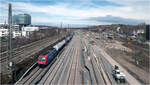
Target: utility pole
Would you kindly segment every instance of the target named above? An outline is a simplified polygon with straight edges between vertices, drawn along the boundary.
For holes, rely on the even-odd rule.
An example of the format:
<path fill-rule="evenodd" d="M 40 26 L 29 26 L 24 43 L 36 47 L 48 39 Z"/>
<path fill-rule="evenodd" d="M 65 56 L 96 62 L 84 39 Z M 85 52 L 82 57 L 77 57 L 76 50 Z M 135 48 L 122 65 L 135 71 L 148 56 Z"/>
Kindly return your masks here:
<path fill-rule="evenodd" d="M 68 29 L 69 31 L 69 25 L 68 23 L 68 28 L 67 32 L 69 35 Z"/>
<path fill-rule="evenodd" d="M 69 23 L 68 25 L 68 30 L 69 28 Z"/>
<path fill-rule="evenodd" d="M 12 7 L 10 3 L 9 2 L 8 9 L 8 26 L 9 24 L 8 29 L 8 39 L 7 37 L 8 41 L 8 71 L 9 69 L 11 73 L 10 73 L 12 80 L 12 84 L 14 82 L 16 78 L 15 77 L 16 73 L 15 75 L 15 69 L 14 64 L 11 60 L 12 56 Z"/>
<path fill-rule="evenodd" d="M 8 63 L 10 64 L 11 63 L 10 59 L 12 56 L 12 42 L 11 44 L 12 40 L 12 8 L 10 3 L 9 2 L 8 15 L 8 23 L 9 27 L 8 28 Z"/>
<path fill-rule="evenodd" d="M 63 23 L 61 21 L 61 27 L 60 34 L 62 29 L 63 28 L 62 25 Z"/>
<path fill-rule="evenodd" d="M 61 30 L 62 28 L 62 21 L 61 23 Z"/>
<path fill-rule="evenodd" d="M 62 28 L 62 21 L 61 23 L 60 26 L 61 24 L 59 34 L 60 35 Z"/>

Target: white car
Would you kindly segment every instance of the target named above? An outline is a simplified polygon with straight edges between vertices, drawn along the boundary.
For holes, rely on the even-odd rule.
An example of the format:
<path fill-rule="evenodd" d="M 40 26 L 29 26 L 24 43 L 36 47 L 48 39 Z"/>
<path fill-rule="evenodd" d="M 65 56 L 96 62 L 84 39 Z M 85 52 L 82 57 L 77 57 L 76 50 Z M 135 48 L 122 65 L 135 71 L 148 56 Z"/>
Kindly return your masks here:
<path fill-rule="evenodd" d="M 125 83 L 125 75 L 122 71 L 121 73 L 119 69 L 114 69 L 112 72 L 112 74 L 115 80 L 118 82 L 123 83 L 121 82 Z"/>

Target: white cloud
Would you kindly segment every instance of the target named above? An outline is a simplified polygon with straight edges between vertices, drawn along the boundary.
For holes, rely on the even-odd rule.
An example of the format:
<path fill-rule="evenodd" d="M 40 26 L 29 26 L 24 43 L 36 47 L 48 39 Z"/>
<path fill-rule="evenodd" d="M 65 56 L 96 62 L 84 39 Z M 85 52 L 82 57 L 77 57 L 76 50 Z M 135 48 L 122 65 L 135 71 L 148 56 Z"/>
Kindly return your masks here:
<path fill-rule="evenodd" d="M 92 17 L 88 19 L 92 21 L 103 22 L 109 23 L 112 24 L 110 23 L 117 24 L 128 24 L 135 25 L 141 23 L 143 23 L 143 20 L 134 19 L 126 18 L 116 16 L 106 15 L 108 16 L 100 17 Z"/>
<path fill-rule="evenodd" d="M 150 13 L 148 10 L 148 5 L 149 7 L 148 0 L 142 0 L 144 1 L 138 0 L 120 0 L 122 1 L 114 0 L 107 0 L 107 1 L 118 4 L 120 4 L 123 6 L 114 6 L 110 5 L 102 6 L 98 5 L 100 6 L 86 8 L 82 7 L 85 9 L 80 9 L 81 5 L 87 4 L 89 3 L 93 4 L 91 0 L 86 0 L 84 3 L 83 0 L 82 1 L 82 3 L 77 6 L 70 6 L 74 4 L 61 3 L 52 5 L 37 5 L 29 3 L 21 2 L 12 2 L 13 9 L 15 13 L 19 13 L 23 12 L 28 13 L 34 15 L 41 13 L 39 17 L 32 16 L 33 19 L 32 19 L 34 23 L 54 23 L 58 23 L 62 21 L 65 23 L 85 24 L 101 24 L 96 22 L 90 21 L 83 21 L 83 19 L 86 19 L 90 17 L 103 17 L 107 15 L 109 15 L 121 17 L 126 18 L 141 19 L 147 21 L 150 19 Z M 5 4 L 6 5 L 2 5 L 1 8 L 3 10 L 7 10 L 7 5 Z M 64 17 L 62 18 L 56 18 L 55 16 Z M 46 16 L 44 16 L 44 15 L 48 15 Z M 43 15 L 42 17 L 42 13 Z M 52 17 L 53 16 L 55 17 Z"/>
<path fill-rule="evenodd" d="M 117 16 L 125 15 L 123 13 L 129 12 L 133 10 L 129 7 L 121 7 L 105 6 L 100 6 L 96 8 L 81 9 L 77 9 L 69 7 L 71 5 L 63 4 L 58 4 L 54 5 L 42 6 L 33 5 L 28 3 L 24 3 L 18 2 L 20 3 L 13 3 L 14 9 L 15 10 L 19 10 L 19 11 L 23 10 L 31 13 L 43 13 L 51 15 L 65 16 L 72 17 L 84 18 L 91 17 L 96 16 L 94 17 L 100 16 L 104 16 L 109 14 L 112 15 L 119 15 Z"/>
<path fill-rule="evenodd" d="M 146 20 L 150 19 L 150 10 L 149 12 L 150 6 L 150 0 L 119 0 L 121 1 L 115 0 L 107 0 L 107 1 L 122 5 L 130 7 L 130 8 L 133 10 L 126 15 L 128 15 L 134 17 L 138 19 L 148 19 Z"/>

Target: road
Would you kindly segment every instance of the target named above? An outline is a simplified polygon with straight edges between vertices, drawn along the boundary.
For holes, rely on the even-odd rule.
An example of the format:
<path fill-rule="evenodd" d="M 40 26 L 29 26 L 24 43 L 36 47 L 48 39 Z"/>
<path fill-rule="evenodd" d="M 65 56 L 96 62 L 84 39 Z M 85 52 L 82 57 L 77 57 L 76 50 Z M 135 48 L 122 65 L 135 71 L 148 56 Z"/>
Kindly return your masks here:
<path fill-rule="evenodd" d="M 108 56 L 100 47 L 96 45 L 92 45 L 89 43 L 92 39 L 81 32 L 80 31 L 76 31 L 74 36 L 70 42 L 62 51 L 56 58 L 55 61 L 46 67 L 47 68 L 42 69 L 38 67 L 37 67 L 27 76 L 17 83 L 18 84 L 43 84 L 47 85 L 47 84 L 51 85 L 52 84 L 56 85 L 63 84 L 70 84 L 74 85 L 81 84 L 94 85 L 92 84 L 101 85 L 115 85 L 117 84 L 115 80 L 113 79 L 111 74 L 112 70 L 112 66 L 109 59 L 109 62 L 107 56 Z M 132 76 L 127 75 L 129 79 L 133 80 L 132 82 L 128 81 L 124 84 L 126 85 L 133 84 L 134 81 L 136 81 L 136 85 L 140 85 L 140 83 L 135 80 L 134 79 Z"/>

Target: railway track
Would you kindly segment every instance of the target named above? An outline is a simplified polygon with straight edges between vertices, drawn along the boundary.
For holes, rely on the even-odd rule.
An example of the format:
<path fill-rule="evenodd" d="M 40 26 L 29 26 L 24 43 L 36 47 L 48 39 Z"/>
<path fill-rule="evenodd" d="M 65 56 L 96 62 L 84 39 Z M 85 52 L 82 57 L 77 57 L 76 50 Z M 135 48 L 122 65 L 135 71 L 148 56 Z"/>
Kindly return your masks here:
<path fill-rule="evenodd" d="M 42 69 L 37 66 L 32 72 L 32 73 L 27 76 L 20 82 L 17 84 L 27 84 L 31 83 L 34 79 L 34 78 L 38 77 L 38 76 L 42 71 L 44 69 Z"/>
<path fill-rule="evenodd" d="M 71 60 L 72 58 L 71 54 L 69 52 L 67 56 L 64 57 L 66 57 L 65 60 L 64 60 L 62 65 L 61 66 L 58 70 L 57 72 L 59 72 L 55 75 L 54 79 L 49 83 L 52 84 L 66 84 L 68 76 L 68 74 L 66 74 L 70 71 L 69 68 L 70 68 L 72 64 L 71 62 L 73 61 Z M 72 48 L 70 52 L 73 52 L 74 50 L 74 48 Z M 67 58 L 68 55 L 70 57 Z M 66 76 L 65 78 L 63 77 Z M 58 82 L 57 83 L 57 81 L 58 81 Z M 70 64 L 70 63 L 71 63 L 71 64 Z"/>
<path fill-rule="evenodd" d="M 91 59 L 89 59 L 93 61 L 90 63 L 93 63 L 93 65 L 92 67 L 94 67 L 93 71 L 94 69 L 96 73 L 97 72 L 99 71 L 96 71 L 97 66 L 96 68 L 97 65 L 99 70 L 100 70 L 100 74 L 101 74 L 103 81 L 104 79 L 104 84 L 107 85 L 116 85 L 114 84 L 121 85 L 129 85 L 128 81 L 124 84 L 117 83 L 113 78 L 111 74 L 111 73 L 112 72 L 108 72 L 108 67 L 111 67 L 109 70 L 110 71 L 111 71 L 112 68 L 112 65 L 104 59 L 100 59 L 101 54 L 99 53 L 98 48 L 93 50 L 95 50 L 95 52 L 94 51 L 93 54 L 94 57 L 95 53 L 96 53 L 98 56 L 96 60 L 96 56 L 93 60 Z M 98 43 L 96 39 L 93 39 L 85 37 L 85 39 L 85 40 L 83 40 L 86 42 L 88 41 L 85 41 L 86 39 L 87 40 L 87 39 L 91 41 L 91 40 L 96 41 L 96 45 L 96 46 L 101 47 L 102 47 L 100 42 L 99 41 Z M 86 43 L 83 43 L 86 45 L 86 49 L 88 47 Z M 93 49 L 94 45 L 93 47 L 92 45 L 92 51 Z M 97 62 L 98 62 L 99 59 L 99 63 L 94 63 Z M 108 64 L 110 66 L 107 67 Z"/>
<path fill-rule="evenodd" d="M 69 58 L 65 61 L 67 62 L 65 64 L 63 69 L 63 67 L 59 70 L 61 71 L 62 69 L 62 73 L 60 73 L 61 75 L 58 81 L 57 83 L 57 80 L 58 76 L 59 78 L 58 74 L 57 76 L 53 82 L 50 84 L 69 84 L 67 85 L 71 84 L 75 84 L 76 82 L 75 83 L 76 78 L 77 66 L 77 58 L 78 56 L 77 51 L 77 47 L 76 49 L 75 44 L 72 45 L 74 46 L 71 46 L 73 50 L 71 50 L 73 51 L 69 53 L 69 56 L 66 56 Z M 75 40 L 78 38 L 74 38 L 73 42 L 78 40 Z"/>
<path fill-rule="evenodd" d="M 40 49 L 43 48 L 41 46 L 45 47 L 45 43 L 49 42 L 51 38 L 47 39 L 42 42 L 37 41 L 36 43 L 34 42 L 29 45 L 23 46 L 22 45 L 21 49 L 15 49 L 12 54 L 12 58 L 9 59 L 12 59 L 16 57 L 20 56 L 24 56 L 24 54 L 29 55 L 35 51 L 36 51 L 36 49 Z M 7 52 L 3 52 L 5 53 L 1 53 L 0 62 L 1 63 L 7 61 L 8 55 L 7 57 Z M 55 38 L 54 37 L 50 44 L 56 42 L 56 40 L 54 41 Z M 37 48 L 35 49 L 33 48 Z M 26 52 L 25 53 L 25 51 L 26 51 Z M 20 57 L 20 58 L 21 58 L 22 57 Z M 41 48 L 40 48 L 40 47 L 41 47 Z"/>
<path fill-rule="evenodd" d="M 21 48 L 19 51 L 18 49 L 12 52 L 14 53 L 12 53 L 13 57 L 11 59 L 14 57 L 18 56 L 24 53 L 25 49 L 28 49 L 26 50 L 31 49 L 34 47 L 38 47 L 36 45 L 38 44 L 31 44 L 25 48 Z M 0 62 L 2 62 L 6 61 L 7 57 L 8 59 L 7 52 L 1 54 Z M 41 44 L 43 44 L 42 42 Z"/>
<path fill-rule="evenodd" d="M 81 64 L 81 70 L 82 68 L 81 73 L 82 77 L 81 75 L 82 79 L 81 83 L 84 84 L 88 84 L 86 85 L 93 84 L 95 83 L 93 83 L 95 80 L 92 75 L 92 73 L 89 67 L 88 66 L 87 61 L 89 61 L 90 57 L 88 55 L 88 51 L 89 51 L 88 47 L 85 42 L 86 42 L 84 38 L 83 37 L 82 35 L 81 42 L 81 46 L 82 50 L 81 53 L 82 51 Z"/>
<path fill-rule="evenodd" d="M 64 57 L 61 58 L 61 59 L 58 60 L 58 61 L 56 61 L 56 63 L 52 66 L 52 68 L 51 68 L 52 70 L 51 70 L 47 73 L 47 75 L 45 75 L 45 77 L 40 81 L 39 84 L 44 84 L 47 83 L 48 80 L 52 81 L 52 79 L 49 79 L 49 76 L 52 76 L 52 77 L 55 76 L 60 66 L 61 66 L 62 61 L 63 61 L 65 56 L 67 56 L 67 54 L 62 54 Z M 55 73 L 54 73 L 54 70 L 56 70 Z M 68 50 L 69 53 L 70 51 Z M 71 49 L 70 49 L 71 50 Z M 53 73 L 54 73 L 54 74 Z"/>
<path fill-rule="evenodd" d="M 38 66 L 34 69 L 31 71 L 33 72 L 29 72 L 31 73 L 25 77 L 21 80 L 20 79 L 19 83 L 18 83 L 15 85 L 22 84 L 28 84 L 26 85 L 31 84 L 33 84 L 37 82 L 42 75 L 43 77 L 43 75 L 51 66 L 55 61 L 55 59 L 45 68 L 41 68 Z"/>
<path fill-rule="evenodd" d="M 84 64 L 83 62 L 84 66 L 85 70 L 86 70 L 83 75 L 84 76 L 83 79 L 84 77 L 83 81 L 84 83 L 89 84 L 93 84 L 93 80 L 94 81 L 92 77 L 92 74 L 89 67 L 87 65 L 87 61 L 86 61 L 88 57 L 88 61 L 90 58 L 87 56 L 89 50 L 88 47 L 85 42 L 86 42 L 84 38 L 82 40 L 82 45 L 84 49 L 84 54 L 87 54 L 85 55 L 83 55 L 83 60 Z M 85 78 L 84 79 L 85 75 L 86 75 L 88 76 L 85 76 L 89 78 Z M 85 72 L 86 72 L 86 73 L 85 74 Z M 85 81 L 85 79 L 86 79 L 86 80 Z M 87 79 L 88 79 L 88 80 L 87 81 Z"/>
<path fill-rule="evenodd" d="M 48 38 L 40 40 L 27 44 L 27 45 L 20 46 L 22 47 L 14 48 L 13 51 L 18 51 L 31 46 L 31 45 L 35 45 L 36 47 L 36 43 L 40 43 L 42 41 L 48 40 L 46 39 Z M 5 52 L 1 52 L 0 55 L 2 55 L 8 52 L 9 51 L 3 51 Z"/>
<path fill-rule="evenodd" d="M 95 79 L 94 83 L 92 80 L 91 82 L 93 83 L 99 84 L 112 85 L 113 84 L 109 77 L 107 73 L 102 66 L 100 62 L 98 62 L 98 59 L 94 56 L 96 55 L 91 55 L 90 59 L 91 67 L 93 69 L 89 69 L 91 70 L 91 78 L 93 75 Z M 87 48 L 88 48 L 87 44 L 85 42 L 88 42 L 84 40 L 84 46 Z M 95 53 L 92 47 L 90 48 L 92 48 L 91 52 L 94 53 Z M 100 79 L 104 80 L 103 81 L 103 84 L 102 81 Z"/>
<path fill-rule="evenodd" d="M 66 57 L 69 56 L 70 56 L 70 52 L 74 51 L 73 50 L 73 48 L 68 47 L 65 52 L 62 53 L 62 55 L 60 55 L 60 59 L 56 61 L 49 71 L 48 71 L 47 75 L 43 76 L 45 77 L 43 78 L 42 79 L 39 83 L 40 84 L 51 84 L 55 83 L 56 79 L 58 82 L 61 77 L 61 75 L 63 71 L 60 71 L 66 67 L 64 66 L 67 61 L 69 62 L 70 58 Z M 71 44 L 70 42 L 69 44 Z"/>
<path fill-rule="evenodd" d="M 102 75 L 102 77 L 104 81 L 105 85 L 113 85 L 112 80 L 110 78 L 108 72 L 107 74 L 107 70 L 105 70 L 102 59 L 101 59 L 100 63 L 99 61 L 95 54 L 93 53 L 95 53 L 93 48 L 92 47 L 93 55 L 94 57 L 93 62 L 97 62 L 94 64 L 97 64 L 99 70 L 101 75 Z"/>
<path fill-rule="evenodd" d="M 67 82 L 67 84 L 75 84 L 76 82 L 75 83 L 76 78 L 77 66 L 77 57 L 79 56 L 73 55 L 72 63 L 70 68 L 69 75 Z M 76 49 L 75 54 L 77 54 L 77 50 Z"/>
<path fill-rule="evenodd" d="M 57 73 L 55 74 L 53 79 L 51 79 L 51 82 L 46 82 L 47 85 L 47 83 L 52 84 L 58 84 L 59 82 L 59 84 L 63 83 L 64 84 L 67 78 L 68 78 L 66 73 L 70 70 L 67 70 L 68 67 L 70 67 L 71 64 L 68 63 L 73 61 L 71 61 L 72 56 L 71 58 L 71 53 L 73 53 L 74 49 L 72 46 L 73 46 L 73 43 L 71 43 L 71 47 L 69 47 L 70 49 L 68 53 L 64 53 L 67 55 L 65 55 L 63 60 L 62 61 L 59 65 L 59 68 L 57 69 Z M 64 74 L 66 76 L 64 79 Z M 68 65 L 69 66 L 67 66 L 67 65 Z M 58 82 L 57 83 L 57 81 L 58 81 Z M 62 83 L 62 81 L 63 81 L 63 82 Z"/>
<path fill-rule="evenodd" d="M 65 48 L 65 46 L 59 53 L 55 59 L 46 67 L 44 68 L 40 68 L 38 65 L 35 69 L 31 70 L 33 71 L 28 74 L 30 75 L 28 75 L 18 82 L 16 85 L 21 84 L 38 84 L 41 80 L 46 74 L 50 68 L 54 68 L 56 66 L 53 65 L 55 61 L 60 57 L 58 56 L 63 54 L 61 54 L 62 52 Z M 57 64 L 56 63 L 56 65 L 57 65 Z"/>
<path fill-rule="evenodd" d="M 86 77 L 86 76 L 90 77 L 87 79 L 90 81 L 86 83 L 88 84 L 94 84 L 99 85 L 97 84 L 108 85 L 112 85 L 111 80 L 109 80 L 109 79 L 106 72 L 105 71 L 107 70 L 104 70 L 104 66 L 101 63 L 103 62 L 98 62 L 98 61 L 94 55 L 92 54 L 96 52 L 93 51 L 95 50 L 90 50 L 91 54 L 90 57 L 84 56 L 83 55 L 83 59 L 81 58 L 80 51 L 82 52 L 80 46 L 80 39 L 78 39 L 78 36 L 75 36 L 71 42 L 66 46 L 64 51 L 58 56 L 56 61 L 51 65 L 50 66 L 49 64 L 50 68 L 45 68 L 41 70 L 41 68 L 35 68 L 31 74 L 25 78 L 25 80 L 18 84 L 50 84 L 48 85 L 53 84 L 51 85 L 56 84 L 56 85 L 59 84 L 85 84 L 87 78 Z M 81 42 L 82 42 L 81 45 L 83 49 L 84 47 L 84 53 L 87 53 L 88 49 L 87 43 L 85 39 L 82 39 Z M 85 62 L 87 65 L 87 61 L 84 60 L 87 59 L 88 61 L 88 66 L 86 66 L 85 67 Z M 88 72 L 86 75 L 85 70 L 86 68 Z M 77 42 L 79 43 L 74 43 Z M 84 65 L 80 65 L 83 64 L 84 64 Z M 92 47 L 90 48 L 92 49 Z M 88 59 L 89 58 L 91 59 Z M 43 75 L 45 76 L 42 76 Z"/>
<path fill-rule="evenodd" d="M 93 57 L 92 59 L 91 55 L 87 55 L 88 61 L 87 65 L 89 66 L 85 66 L 89 69 L 90 83 L 93 84 L 99 84 L 98 76 L 98 75 L 101 76 L 98 74 L 97 76 L 97 74 L 93 65 L 93 61 L 92 63 Z M 87 43 L 85 42 L 87 42 L 84 38 L 84 44 L 82 44 L 86 47 L 84 48 L 87 48 L 87 53 L 91 50 L 89 49 Z M 91 52 L 90 51 L 90 53 L 91 53 Z M 97 71 L 98 71 L 98 70 L 97 69 Z"/>
<path fill-rule="evenodd" d="M 15 48 L 17 49 L 13 50 L 13 54 L 11 55 L 14 55 L 18 53 L 18 54 L 21 53 L 19 54 L 24 53 L 22 52 L 26 49 L 30 49 L 38 45 L 36 44 L 39 44 L 39 41 L 35 42 L 37 43 L 34 42 L 28 45 L 24 46 L 20 47 L 22 48 Z M 7 52 L 4 52 L 0 54 L 2 55 L 0 56 L 5 57 L 7 54 Z M 45 42 L 49 41 L 48 40 L 47 38 L 46 41 L 43 41 Z M 41 45 L 42 44 L 44 44 L 42 41 Z"/>
<path fill-rule="evenodd" d="M 118 84 L 118 85 L 129 85 L 129 82 L 127 80 L 126 83 L 122 83 L 122 84 L 121 83 L 118 83 L 114 80 L 113 76 L 111 75 L 112 73 L 111 72 L 108 72 L 108 67 L 110 71 L 111 69 L 114 69 L 112 68 L 113 66 L 104 57 L 102 57 L 102 55 L 99 53 L 99 51 L 97 51 L 97 49 L 94 49 L 94 45 L 92 49 L 93 51 L 95 51 L 94 53 L 97 53 L 99 55 L 100 55 L 99 58 L 97 60 L 99 60 L 100 63 L 99 63 L 102 69 L 103 68 L 104 71 L 104 74 L 107 76 L 108 79 L 106 79 L 110 81 L 111 85 L 113 85 L 113 84 Z M 96 44 L 98 47 L 102 47 L 103 44 L 101 42 L 94 38 L 91 40 L 96 41 Z M 104 49 L 106 49 L 104 48 Z M 106 64 L 108 64 L 106 65 Z M 96 51 L 97 51 L 97 52 Z M 109 66 L 108 66 L 109 65 Z"/>

